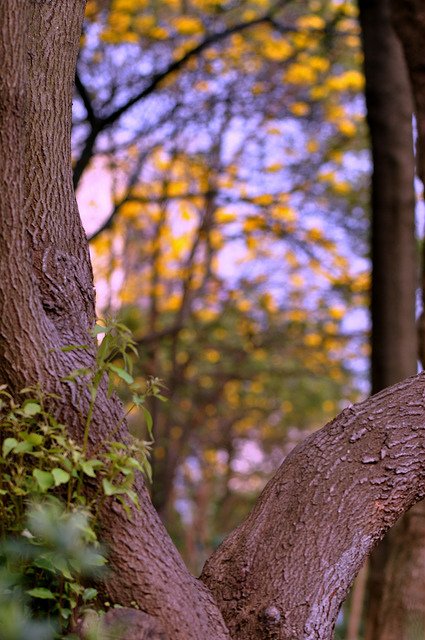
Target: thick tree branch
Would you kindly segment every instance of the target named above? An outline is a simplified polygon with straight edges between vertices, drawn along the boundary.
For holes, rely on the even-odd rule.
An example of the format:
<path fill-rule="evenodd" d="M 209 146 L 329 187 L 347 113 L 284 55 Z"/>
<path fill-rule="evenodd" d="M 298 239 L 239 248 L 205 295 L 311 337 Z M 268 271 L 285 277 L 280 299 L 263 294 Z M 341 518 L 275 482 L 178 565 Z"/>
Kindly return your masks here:
<path fill-rule="evenodd" d="M 271 638 L 279 640 L 331 640 L 338 611 L 356 574 L 370 550 L 402 513 L 425 495 L 425 373 L 388 389 L 362 403 L 347 409 L 321 430 L 311 436 L 291 453 L 265 489 L 247 520 L 235 530 L 206 564 L 202 577 L 215 596 L 233 638 L 252 640 Z"/>

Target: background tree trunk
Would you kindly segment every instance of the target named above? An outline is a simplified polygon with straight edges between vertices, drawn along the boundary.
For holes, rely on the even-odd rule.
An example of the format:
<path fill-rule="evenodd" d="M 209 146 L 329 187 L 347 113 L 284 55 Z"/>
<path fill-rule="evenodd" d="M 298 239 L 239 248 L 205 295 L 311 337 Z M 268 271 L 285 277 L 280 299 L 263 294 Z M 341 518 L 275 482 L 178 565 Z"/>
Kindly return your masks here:
<path fill-rule="evenodd" d="M 414 162 L 412 121 L 413 105 L 408 74 L 401 45 L 392 27 L 389 0 L 359 1 L 364 57 L 367 116 L 370 133 L 373 165 L 371 214 L 372 288 L 371 310 L 372 324 L 372 394 L 417 372 L 417 338 L 415 318 L 417 271 L 415 224 Z M 391 620 L 407 614 L 397 580 L 392 583 L 385 580 L 387 562 L 398 546 L 398 542 L 390 533 L 371 556 L 369 564 L 368 605 L 366 616 L 366 639 L 371 640 L 387 640 L 388 636 L 384 628 L 383 599 L 392 601 L 394 605 L 385 612 L 389 619 L 386 629 L 394 627 Z M 407 523 L 402 529 L 405 533 L 404 544 L 410 546 L 409 534 L 410 528 Z M 416 562 L 413 553 L 404 556 L 406 561 Z M 398 623 L 398 628 L 408 629 L 407 620 L 405 625 Z M 405 566 L 404 573 L 408 575 L 412 567 Z M 425 508 L 420 504 L 414 508 L 421 511 Z M 422 595 L 425 602 L 425 581 Z"/>
<path fill-rule="evenodd" d="M 364 605 L 368 571 L 368 563 L 366 562 L 362 567 L 357 575 L 352 587 L 350 598 L 350 605 L 349 616 L 347 624 L 347 629 L 346 640 L 359 640 Z"/>
<path fill-rule="evenodd" d="M 372 394 L 417 372 L 417 344 L 415 318 L 416 295 L 418 272 L 415 232 L 415 221 L 414 162 L 412 120 L 413 106 L 409 79 L 401 45 L 391 25 L 389 3 L 385 0 L 359 1 L 365 67 L 367 119 L 370 133 L 373 165 L 371 215 L 372 288 L 371 310 L 372 322 Z"/>
<path fill-rule="evenodd" d="M 419 640 L 425 637 L 425 600 L 424 596 L 425 582 L 425 519 L 424 500 L 404 515 L 390 533 L 389 553 L 385 568 L 382 600 L 380 605 L 379 626 L 379 634 L 377 638 L 385 638 L 385 640 Z"/>

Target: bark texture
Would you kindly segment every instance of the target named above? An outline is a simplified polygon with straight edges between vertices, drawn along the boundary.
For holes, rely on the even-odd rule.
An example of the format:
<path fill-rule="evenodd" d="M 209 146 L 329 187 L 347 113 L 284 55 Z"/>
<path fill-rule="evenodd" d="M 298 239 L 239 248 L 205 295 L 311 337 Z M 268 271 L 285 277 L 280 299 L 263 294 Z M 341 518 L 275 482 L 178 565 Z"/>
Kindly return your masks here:
<path fill-rule="evenodd" d="M 94 350 L 63 353 L 59 348 L 71 344 L 85 344 L 90 340 L 88 332 L 95 319 L 93 283 L 87 242 L 79 217 L 72 186 L 70 142 L 71 106 L 76 59 L 84 7 L 84 0 L 63 0 L 59 3 L 48 0 L 3 0 L 0 5 L 2 14 L 0 23 L 2 47 L 5 60 L 0 108 L 3 162 L 0 255 L 0 301 L 2 309 L 0 328 L 0 377 L 15 393 L 22 387 L 39 382 L 46 391 L 60 394 L 57 413 L 78 439 L 82 436 L 82 417 L 87 413 L 88 394 L 60 381 L 71 369 L 93 364 Z M 138 487 L 143 509 L 135 512 L 131 521 L 117 505 L 104 512 L 102 521 L 103 539 L 109 544 L 115 573 L 107 586 L 109 598 L 122 604 L 137 602 L 143 611 L 163 619 L 165 631 L 174 639 L 223 638 L 229 637 L 219 612 L 206 588 L 189 574 L 150 503 L 142 478 Z M 94 417 L 90 441 L 94 445 L 104 442 L 122 417 L 121 406 L 101 393 Z"/>

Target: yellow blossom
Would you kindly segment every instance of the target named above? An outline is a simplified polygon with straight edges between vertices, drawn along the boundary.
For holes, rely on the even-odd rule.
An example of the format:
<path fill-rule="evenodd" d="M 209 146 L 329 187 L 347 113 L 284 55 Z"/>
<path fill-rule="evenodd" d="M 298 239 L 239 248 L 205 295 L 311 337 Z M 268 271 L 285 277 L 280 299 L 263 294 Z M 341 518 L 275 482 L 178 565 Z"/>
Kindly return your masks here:
<path fill-rule="evenodd" d="M 297 63 L 293 63 L 288 69 L 284 75 L 284 81 L 295 85 L 302 84 L 313 84 L 316 79 L 316 73 L 314 69 L 305 65 Z"/>
<path fill-rule="evenodd" d="M 314 347 L 320 345 L 322 339 L 320 335 L 315 333 L 310 333 L 312 334 L 307 334 L 304 339 L 304 342 L 306 346 Z"/>
<path fill-rule="evenodd" d="M 344 136 L 348 137 L 352 137 L 354 136 L 356 132 L 356 128 L 355 124 L 351 121 L 345 119 L 338 123 L 338 129 Z"/>
<path fill-rule="evenodd" d="M 296 102 L 291 105 L 290 105 L 289 109 L 294 115 L 302 117 L 308 114 L 310 109 L 308 105 L 306 103 L 300 102 Z"/>
<path fill-rule="evenodd" d="M 172 23 L 177 32 L 183 35 L 192 35 L 204 32 L 204 28 L 201 21 L 197 18 L 192 16 L 187 15 L 183 15 L 177 17 L 172 20 Z"/>
<path fill-rule="evenodd" d="M 330 307 L 329 312 L 330 317 L 336 320 L 340 320 L 344 317 L 345 313 L 345 311 L 343 307 L 337 306 L 332 306 L 334 307 Z"/>
<path fill-rule="evenodd" d="M 309 153 L 316 153 L 319 149 L 319 145 L 318 141 L 314 139 L 311 139 L 307 142 L 306 147 L 306 148 Z"/>
<path fill-rule="evenodd" d="M 205 359 L 212 363 L 216 363 L 220 361 L 221 357 L 219 351 L 211 348 L 212 349 L 207 349 L 204 351 L 204 355 Z"/>
<path fill-rule="evenodd" d="M 265 56 L 271 60 L 280 61 L 286 60 L 293 52 L 293 47 L 285 40 L 275 40 L 271 39 L 266 41 L 263 51 Z"/>
<path fill-rule="evenodd" d="M 297 21 L 298 27 L 302 29 L 323 29 L 326 23 L 322 17 L 315 15 L 307 15 L 300 17 Z"/>

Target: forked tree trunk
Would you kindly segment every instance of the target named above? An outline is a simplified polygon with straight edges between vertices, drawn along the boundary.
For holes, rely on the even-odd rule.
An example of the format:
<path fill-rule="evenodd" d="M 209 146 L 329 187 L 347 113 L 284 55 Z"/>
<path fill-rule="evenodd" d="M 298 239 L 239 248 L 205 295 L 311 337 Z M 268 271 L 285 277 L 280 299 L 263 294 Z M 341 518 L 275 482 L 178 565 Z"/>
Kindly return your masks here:
<path fill-rule="evenodd" d="M 415 315 L 418 263 L 416 252 L 413 134 L 412 127 L 413 104 L 408 73 L 401 44 L 392 26 L 389 0 L 359 0 L 366 89 L 367 120 L 370 134 L 373 164 L 371 214 L 372 291 L 371 308 L 372 330 L 372 394 L 417 372 L 417 337 Z M 398 544 L 391 531 L 371 556 L 369 564 L 368 597 L 366 616 L 366 640 L 388 640 L 386 629 L 395 628 L 395 617 L 399 629 L 404 627 L 401 622 L 404 600 L 396 583 L 385 581 L 386 565 Z M 385 610 L 388 624 L 384 627 L 383 598 L 389 600 L 389 590 L 394 607 Z M 415 564 L 415 555 L 409 554 L 404 558 Z M 407 524 L 402 529 L 408 535 L 410 528 Z M 410 540 L 406 537 L 404 544 L 409 546 Z M 420 503 L 415 509 L 424 510 Z M 405 573 L 409 574 L 409 567 L 405 566 Z M 403 517 L 410 519 L 410 513 Z"/>
<path fill-rule="evenodd" d="M 93 364 L 94 352 L 74 351 L 64 354 L 59 348 L 72 344 L 86 344 L 95 318 L 93 283 L 87 242 L 82 228 L 72 187 L 70 142 L 72 97 L 75 66 L 85 2 L 81 0 L 0 0 L 0 28 L 2 59 L 2 82 L 0 100 L 2 171 L 1 183 L 0 300 L 2 314 L 0 322 L 0 377 L 16 393 L 21 387 L 39 382 L 44 390 L 62 394 L 57 411 L 77 438 L 82 436 L 81 414 L 87 413 L 88 397 L 80 397 L 72 387 L 59 381 L 73 369 Z M 127 604 L 136 601 L 148 612 L 163 618 L 170 638 L 224 638 L 228 636 L 219 612 L 206 588 L 189 574 L 151 505 L 141 479 L 138 488 L 143 507 L 129 520 L 117 505 L 103 514 L 103 538 L 110 546 L 112 563 L 116 571 L 107 587 L 111 600 Z M 93 444 L 104 442 L 122 417 L 121 406 L 104 395 L 99 399 L 90 439 Z"/>
<path fill-rule="evenodd" d="M 425 492 L 425 374 L 408 380 L 348 410 L 293 451 L 263 492 L 247 521 L 237 529 L 210 559 L 199 582 L 188 573 L 154 511 L 141 480 L 138 487 L 142 505 L 130 521 L 117 504 L 102 513 L 103 539 L 110 544 L 113 573 L 106 587 L 110 600 L 129 606 L 134 600 L 143 611 L 158 619 L 160 625 L 148 623 L 158 636 L 162 628 L 170 640 L 270 640 L 323 640 L 331 638 L 338 610 L 356 573 L 375 541 Z M 58 352 L 64 344 L 87 342 L 87 331 L 94 318 L 94 301 L 88 253 L 70 184 L 71 169 L 69 145 L 72 85 L 84 0 L 0 0 L 0 24 L 2 71 L 0 99 L 1 206 L 0 275 L 0 376 L 16 392 L 22 386 L 39 381 L 45 389 L 62 393 L 56 409 L 76 437 L 81 437 L 81 413 L 88 403 L 59 379 L 72 368 L 93 362 L 94 352 Z M 105 396 L 100 398 L 95 411 L 92 443 L 104 442 L 122 414 L 119 405 Z"/>

